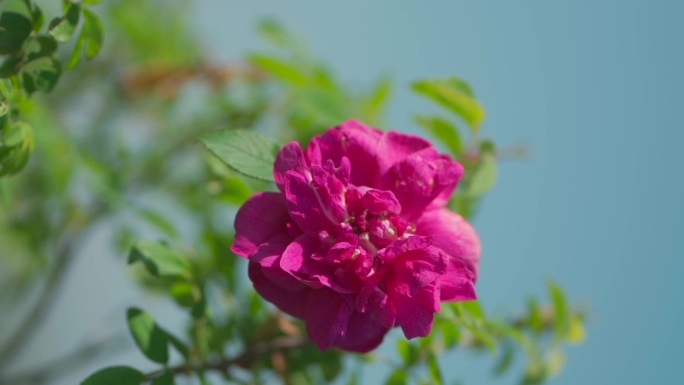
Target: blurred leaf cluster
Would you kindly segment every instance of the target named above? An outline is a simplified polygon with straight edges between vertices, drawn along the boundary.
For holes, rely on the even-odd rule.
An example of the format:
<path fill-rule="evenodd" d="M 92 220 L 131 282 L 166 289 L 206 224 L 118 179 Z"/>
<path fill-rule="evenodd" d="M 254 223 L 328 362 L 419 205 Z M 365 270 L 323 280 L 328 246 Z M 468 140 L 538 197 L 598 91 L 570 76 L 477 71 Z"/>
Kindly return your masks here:
<path fill-rule="evenodd" d="M 16 50 L 4 52 L 5 60 L 21 56 L 21 64 L 38 57 L 26 48 L 30 40 L 72 41 L 67 68 L 75 66 L 82 54 L 99 57 L 68 73 L 50 93 L 28 99 L 23 64 L 11 77 L 0 80 L 4 124 L 0 158 L 13 160 L 0 164 L 0 172 L 14 173 L 35 146 L 34 155 L 22 173 L 0 181 L 0 305 L 4 310 L 28 303 L 27 317 L 14 324 L 0 324 L 12 333 L 0 339 L 0 384 L 43 384 L 64 374 L 60 369 L 71 356 L 77 365 L 86 365 L 93 356 L 66 352 L 56 365 L 38 366 L 26 373 L 13 373 L 12 362 L 56 304 L 66 300 L 57 296 L 71 266 L 95 233 L 105 233 L 108 243 L 98 245 L 103 253 L 91 257 L 126 256 L 134 280 L 146 290 L 174 302 L 186 315 L 184 330 L 170 330 L 168 321 L 132 304 L 120 320 L 127 323 L 131 350 L 134 346 L 150 361 L 131 367 L 114 364 L 91 375 L 82 384 L 173 384 L 178 377 L 191 378 L 195 383 L 284 384 L 363 383 L 364 367 L 389 369 L 387 384 L 427 383 L 444 384 L 456 381 L 443 375 L 444 354 L 454 350 L 489 351 L 497 358 L 493 372 L 501 374 L 520 366 L 518 356 L 525 358 L 520 377 L 525 384 L 540 383 L 562 370 L 564 344 L 582 341 L 584 314 L 571 306 L 559 286 L 551 284 L 549 306 L 531 300 L 525 314 L 490 318 L 478 302 L 445 305 L 431 336 L 417 341 L 399 341 L 396 356 L 350 354 L 334 350 L 321 353 L 307 340 L 304 324 L 280 313 L 256 295 L 248 281 L 244 262 L 229 251 L 233 240 L 232 219 L 237 208 L 256 191 L 272 189 L 272 160 L 281 143 L 292 140 L 304 141 L 350 117 L 380 126 L 393 86 L 385 76 L 363 91 L 347 87 L 294 37 L 271 19 L 260 24 L 260 31 L 274 49 L 248 55 L 245 62 L 220 62 L 206 54 L 188 19 L 190 2 L 169 6 L 164 1 L 104 2 L 95 9 L 103 22 L 88 8 L 99 1 L 85 0 L 79 3 L 67 2 L 42 35 L 33 18 L 21 15 L 20 27 L 28 19 L 31 31 L 20 30 L 21 44 L 7 45 L 2 39 L 19 40 L 14 29 L 0 30 L 0 46 Z M 466 167 L 466 176 L 450 206 L 465 216 L 472 216 L 481 197 L 494 186 L 499 155 L 492 141 L 479 138 L 485 113 L 469 85 L 460 79 L 418 81 L 412 89 L 436 103 L 446 115 L 419 115 L 415 121 L 433 135 Z M 61 48 L 41 56 L 61 63 Z M 39 9 L 31 2 L 24 2 L 28 9 Z M 104 30 L 108 39 L 100 50 Z"/>
<path fill-rule="evenodd" d="M 0 5 L 0 54 L 2 62 L 0 66 L 0 177 L 16 174 L 25 166 L 34 147 L 34 130 L 30 125 L 21 119 L 22 104 L 30 103 L 28 97 L 36 91 L 51 92 L 65 69 L 70 71 L 78 65 L 84 52 L 88 59 L 92 59 L 100 52 L 104 39 L 104 30 L 101 18 L 89 7 L 103 0 L 86 0 L 79 2 L 63 1 L 59 15 L 52 18 L 46 26 L 46 18 L 41 7 L 36 2 L 29 0 L 4 0 Z M 79 24 L 81 28 L 69 59 L 59 58 L 58 46 L 69 42 L 79 29 Z"/>

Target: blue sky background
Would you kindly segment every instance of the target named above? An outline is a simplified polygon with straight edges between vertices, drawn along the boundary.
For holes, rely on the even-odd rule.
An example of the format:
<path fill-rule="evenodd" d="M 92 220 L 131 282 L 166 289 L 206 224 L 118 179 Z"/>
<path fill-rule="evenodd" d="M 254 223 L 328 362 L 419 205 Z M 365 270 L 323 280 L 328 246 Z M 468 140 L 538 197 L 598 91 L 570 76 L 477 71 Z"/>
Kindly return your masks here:
<path fill-rule="evenodd" d="M 590 306 L 589 339 L 584 345 L 570 349 L 566 371 L 551 384 L 672 384 L 680 382 L 681 350 L 684 345 L 684 300 L 684 211 L 682 95 L 684 88 L 683 2 L 675 0 L 472 1 L 458 0 L 427 1 L 197 0 L 196 19 L 205 44 L 217 60 L 241 58 L 246 51 L 265 47 L 255 31 L 256 21 L 268 16 L 278 19 L 300 37 L 352 87 L 365 87 L 382 72 L 393 74 L 398 90 L 391 104 L 387 129 L 414 130 L 410 117 L 430 106 L 409 92 L 409 82 L 421 78 L 457 75 L 471 82 L 489 113 L 483 132 L 502 146 L 527 145 L 533 150 L 530 160 L 506 162 L 501 168 L 498 186 L 487 198 L 475 223 L 485 245 L 478 294 L 494 314 L 511 314 L 523 308 L 528 294 L 544 295 L 546 281 L 552 277 L 564 286 L 572 299 Z M 63 301 L 26 349 L 16 369 L 32 367 L 78 347 L 93 332 L 106 333 L 108 327 L 123 327 L 124 309 L 142 298 L 121 260 L 106 255 L 101 258 L 79 258 L 59 298 Z M 512 377 L 494 380 L 488 372 L 494 360 L 485 356 L 474 358 L 464 354 L 445 357 L 449 379 L 462 379 L 464 384 L 514 384 Z M 170 306 L 149 300 L 143 307 L 162 318 L 168 328 L 182 329 L 184 318 Z M 95 369 L 112 362 L 136 364 L 144 360 L 139 353 L 129 353 L 93 365 L 56 383 L 75 384 Z M 84 255 L 99 250 L 105 235 L 95 235 L 84 249 Z"/>
<path fill-rule="evenodd" d="M 682 94 L 684 87 L 683 2 L 674 0 L 452 1 L 228 1 L 201 1 L 198 15 L 207 46 L 220 57 L 233 58 L 263 45 L 254 32 L 255 20 L 272 15 L 309 42 L 312 51 L 327 61 L 349 85 L 363 87 L 383 71 L 391 73 L 399 86 L 389 112 L 389 129 L 412 130 L 411 114 L 425 111 L 426 104 L 410 93 L 408 83 L 419 78 L 458 75 L 470 81 L 489 113 L 483 131 L 502 145 L 530 145 L 533 155 L 529 161 L 504 163 L 497 188 L 488 196 L 475 223 L 484 241 L 484 252 L 479 294 L 489 308 L 502 313 L 522 308 L 527 294 L 543 294 L 546 281 L 553 276 L 576 301 L 590 305 L 589 339 L 585 345 L 570 349 L 566 371 L 552 384 L 676 384 L 684 337 L 681 326 L 684 321 L 684 212 Z M 449 365 L 451 378 L 462 378 L 466 384 L 512 383 L 511 377 L 496 381 L 489 376 L 489 358 L 470 359 L 458 356 Z"/>

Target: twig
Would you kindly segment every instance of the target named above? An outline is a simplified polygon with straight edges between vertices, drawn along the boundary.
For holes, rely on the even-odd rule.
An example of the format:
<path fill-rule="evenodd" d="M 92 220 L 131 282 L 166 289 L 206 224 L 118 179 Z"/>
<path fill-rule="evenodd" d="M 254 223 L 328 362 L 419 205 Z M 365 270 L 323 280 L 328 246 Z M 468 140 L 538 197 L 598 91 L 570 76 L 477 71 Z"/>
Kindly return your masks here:
<path fill-rule="evenodd" d="M 12 377 L 4 378 L 0 377 L 0 384 L 7 385 L 17 385 L 24 384 L 39 385 L 58 377 L 63 373 L 70 371 L 80 366 L 85 362 L 95 357 L 102 352 L 112 346 L 112 343 L 120 340 L 120 336 L 111 336 L 111 337 L 90 343 L 65 356 L 62 357 L 46 365 L 41 368 L 32 370 L 26 373 L 22 373 Z"/>
<path fill-rule="evenodd" d="M 225 374 L 233 367 L 248 368 L 252 367 L 257 361 L 261 357 L 277 352 L 287 351 L 304 347 L 311 343 L 305 336 L 296 336 L 294 337 L 280 337 L 270 341 L 264 341 L 256 343 L 246 348 L 244 352 L 232 358 L 228 358 L 214 363 L 207 363 L 196 366 L 186 365 L 175 366 L 149 373 L 145 377 L 146 382 L 152 380 L 167 372 L 177 375 L 189 375 L 198 370 L 219 372 Z"/>

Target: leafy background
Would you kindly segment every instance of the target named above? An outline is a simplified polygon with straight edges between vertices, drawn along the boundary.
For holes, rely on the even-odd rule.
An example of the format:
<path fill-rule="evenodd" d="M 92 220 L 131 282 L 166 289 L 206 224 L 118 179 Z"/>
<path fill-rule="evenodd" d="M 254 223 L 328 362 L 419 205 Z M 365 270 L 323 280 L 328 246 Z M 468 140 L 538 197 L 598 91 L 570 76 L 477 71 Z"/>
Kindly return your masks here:
<path fill-rule="evenodd" d="M 683 339 L 680 329 L 682 318 L 681 298 L 684 249 L 680 241 L 684 223 L 680 145 L 684 138 L 678 116 L 684 54 L 677 38 L 683 33 L 677 17 L 683 9 L 676 1 L 582 1 L 553 3 L 538 1 L 496 3 L 449 1 L 400 5 L 352 1 L 336 4 L 302 0 L 284 3 L 199 1 L 196 15 L 203 43 L 219 58 L 230 60 L 262 44 L 254 31 L 255 22 L 265 16 L 274 16 L 310 42 L 311 50 L 326 60 L 347 84 L 362 86 L 389 70 L 397 85 L 397 96 L 389 107 L 388 127 L 405 129 L 413 114 L 432 107 L 410 94 L 407 85 L 418 77 L 459 74 L 474 85 L 489 114 L 484 129 L 502 145 L 525 145 L 533 150 L 529 162 L 512 161 L 502 164 L 498 187 L 488 196 L 476 222 L 486 248 L 479 289 L 489 308 L 508 313 L 516 311 L 520 300 L 530 294 L 542 295 L 546 289 L 539 277 L 553 276 L 576 298 L 584 298 L 591 307 L 590 338 L 583 347 L 568 350 L 568 370 L 552 383 L 675 383 L 676 365 Z M 131 284 L 129 271 L 121 262 L 102 253 L 106 233 L 93 232 L 79 256 L 59 297 L 62 301 L 20 358 L 19 369 L 40 363 L 78 346 L 86 331 L 120 328 L 127 305 L 136 304 L 155 314 L 172 331 L 184 326 L 177 307 L 144 294 Z M 491 379 L 491 361 L 471 359 L 469 352 L 443 358 L 464 383 L 508 383 L 509 379 Z M 76 383 L 112 358 L 65 378 L 62 383 Z M 116 357 L 117 361 L 135 363 L 143 358 L 139 353 Z"/>

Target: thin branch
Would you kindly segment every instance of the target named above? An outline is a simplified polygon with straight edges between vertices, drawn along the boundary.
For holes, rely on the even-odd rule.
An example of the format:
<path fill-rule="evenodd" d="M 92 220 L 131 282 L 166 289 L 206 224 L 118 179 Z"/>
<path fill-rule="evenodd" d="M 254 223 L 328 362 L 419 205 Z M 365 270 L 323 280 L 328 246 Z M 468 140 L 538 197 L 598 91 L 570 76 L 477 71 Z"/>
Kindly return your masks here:
<path fill-rule="evenodd" d="M 93 210 L 88 220 L 81 223 L 74 230 L 75 234 L 67 238 L 60 248 L 56 256 L 53 269 L 48 273 L 45 286 L 40 296 L 24 319 L 19 327 L 5 344 L 4 346 L 0 347 L 0 369 L 12 361 L 25 346 L 33 334 L 34 329 L 38 327 L 47 317 L 45 315 L 49 312 L 56 301 L 54 300 L 60 291 L 61 284 L 74 259 L 74 250 L 80 238 L 79 230 L 86 227 L 97 219 L 108 209 L 103 205 L 97 205 Z M 66 228 L 65 232 L 69 232 L 68 219 L 66 224 L 57 227 Z"/>
<path fill-rule="evenodd" d="M 0 384 L 9 385 L 17 385 L 24 384 L 39 385 L 56 378 L 79 367 L 84 363 L 94 358 L 102 352 L 111 348 L 113 343 L 121 340 L 121 336 L 111 336 L 111 337 L 92 342 L 85 345 L 75 351 L 60 358 L 38 369 L 31 370 L 30 372 L 22 373 L 12 377 L 0 378 Z"/>
<path fill-rule="evenodd" d="M 248 368 L 252 367 L 261 357 L 277 352 L 281 352 L 301 348 L 310 344 L 310 340 L 303 336 L 289 336 L 287 337 L 280 337 L 270 341 L 264 341 L 255 343 L 247 347 L 244 352 L 232 358 L 228 358 L 214 363 L 207 363 L 196 366 L 186 365 L 175 366 L 149 373 L 145 377 L 146 382 L 152 380 L 167 372 L 177 375 L 190 375 L 194 373 L 198 370 L 219 372 L 225 374 L 233 367 Z"/>

